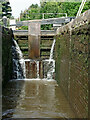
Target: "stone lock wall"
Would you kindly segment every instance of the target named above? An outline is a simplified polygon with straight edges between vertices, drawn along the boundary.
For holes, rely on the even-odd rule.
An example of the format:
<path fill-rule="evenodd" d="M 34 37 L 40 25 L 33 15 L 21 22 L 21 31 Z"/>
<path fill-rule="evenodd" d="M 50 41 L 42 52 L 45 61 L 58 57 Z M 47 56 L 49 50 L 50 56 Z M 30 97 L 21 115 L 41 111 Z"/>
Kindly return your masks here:
<path fill-rule="evenodd" d="M 6 82 L 12 78 L 12 40 L 13 34 L 11 29 L 9 29 L 2 27 L 2 77 L 3 83 Z"/>
<path fill-rule="evenodd" d="M 62 88 L 65 95 L 69 101 L 72 108 L 76 114 L 77 118 L 86 118 L 88 117 L 88 113 L 90 110 L 89 106 L 90 102 L 89 93 L 89 76 L 88 78 L 89 70 L 89 47 L 90 27 L 90 10 L 88 10 L 79 17 L 72 21 L 68 24 L 60 28 L 59 27 L 57 31 L 56 42 L 56 63 L 56 79 L 59 84 Z"/>

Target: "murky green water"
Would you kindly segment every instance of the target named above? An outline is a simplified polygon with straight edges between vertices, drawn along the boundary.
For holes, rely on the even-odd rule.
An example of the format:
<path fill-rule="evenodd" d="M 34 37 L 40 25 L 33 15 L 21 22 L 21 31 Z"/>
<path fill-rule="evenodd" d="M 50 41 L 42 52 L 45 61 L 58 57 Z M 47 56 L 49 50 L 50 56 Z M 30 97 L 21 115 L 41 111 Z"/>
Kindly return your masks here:
<path fill-rule="evenodd" d="M 29 81 L 19 80 L 17 81 L 13 81 L 8 83 L 7 87 L 3 90 L 3 118 L 8 118 L 6 117 L 13 118 L 73 118 L 75 117 L 73 111 L 72 111 L 70 106 L 61 90 L 59 86 L 58 87 L 55 81 L 39 80 L 31 80 Z"/>

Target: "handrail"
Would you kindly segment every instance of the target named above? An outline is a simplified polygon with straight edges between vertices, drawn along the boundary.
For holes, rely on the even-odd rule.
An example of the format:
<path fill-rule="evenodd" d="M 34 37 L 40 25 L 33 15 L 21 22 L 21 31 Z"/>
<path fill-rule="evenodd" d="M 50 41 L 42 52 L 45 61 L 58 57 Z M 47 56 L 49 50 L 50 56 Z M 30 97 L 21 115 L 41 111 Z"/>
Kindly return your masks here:
<path fill-rule="evenodd" d="M 82 2 L 77 13 L 76 18 L 81 15 L 81 13 L 85 4 L 85 2 L 88 0 L 82 0 Z"/>
<path fill-rule="evenodd" d="M 39 14 L 40 14 L 44 17 L 41 19 L 45 19 L 45 15 L 47 14 L 49 15 L 52 14 L 50 15 L 55 14 L 60 14 L 58 15 L 62 14 L 66 16 L 64 17 L 67 17 L 67 13 L 31 13 L 32 14 L 36 15 Z M 31 14 L 29 13 L 26 13 L 26 15 L 29 14 Z"/>

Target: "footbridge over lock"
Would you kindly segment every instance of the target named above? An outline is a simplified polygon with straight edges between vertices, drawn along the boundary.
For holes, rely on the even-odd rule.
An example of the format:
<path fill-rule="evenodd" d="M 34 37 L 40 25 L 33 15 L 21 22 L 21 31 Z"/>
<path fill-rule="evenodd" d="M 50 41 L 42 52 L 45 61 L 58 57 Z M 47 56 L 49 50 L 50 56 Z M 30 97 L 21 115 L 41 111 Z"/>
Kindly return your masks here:
<path fill-rule="evenodd" d="M 74 17 L 63 17 L 61 18 L 52 18 L 46 19 L 36 20 L 20 21 L 16 23 L 17 28 L 18 27 L 23 26 L 28 26 L 28 30 L 15 30 L 13 31 L 15 38 L 18 42 L 24 55 L 24 58 L 35 58 L 33 57 L 40 58 L 49 58 L 50 54 L 50 50 L 52 45 L 53 40 L 56 34 L 56 29 L 61 26 L 65 24 L 70 22 Z M 45 25 L 48 24 L 53 24 L 54 29 L 52 30 L 41 30 L 41 25 Z M 34 38 L 31 37 L 34 36 L 34 37 L 37 36 L 34 41 Z M 36 51 L 34 48 L 37 48 Z M 34 47 L 33 46 L 34 43 Z M 32 51 L 31 49 L 32 47 Z"/>
<path fill-rule="evenodd" d="M 40 23 L 41 25 L 45 25 L 45 24 L 65 24 L 65 23 L 69 23 L 72 19 L 74 19 L 75 17 L 48 18 L 48 19 L 40 19 L 40 20 L 28 20 L 28 21 L 19 21 L 15 24 L 15 26 L 28 26 L 29 25 L 29 23 L 36 23 L 37 22 L 37 23 Z M 14 25 L 14 24 L 13 25 Z"/>

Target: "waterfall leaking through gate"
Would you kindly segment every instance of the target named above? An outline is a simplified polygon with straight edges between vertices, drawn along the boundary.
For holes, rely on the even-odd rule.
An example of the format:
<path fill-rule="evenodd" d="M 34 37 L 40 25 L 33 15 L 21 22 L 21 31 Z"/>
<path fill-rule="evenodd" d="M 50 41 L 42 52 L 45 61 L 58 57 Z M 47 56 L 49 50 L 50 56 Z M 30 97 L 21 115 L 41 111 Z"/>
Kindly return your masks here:
<path fill-rule="evenodd" d="M 39 61 L 36 62 L 37 66 L 37 78 L 39 78 Z"/>
<path fill-rule="evenodd" d="M 53 58 L 53 54 L 55 43 L 55 39 L 54 39 L 51 49 L 50 53 L 50 57 L 49 59 L 41 60 L 24 59 L 23 60 L 23 55 L 16 41 L 14 40 L 13 39 L 13 44 L 12 48 L 13 52 L 12 55 L 13 53 L 13 78 L 16 79 L 24 79 L 22 78 L 27 79 L 54 79 L 55 65 L 55 60 Z"/>
<path fill-rule="evenodd" d="M 22 79 L 26 77 L 25 68 L 25 62 L 23 58 L 23 55 L 16 41 L 14 39 L 13 41 L 12 50 L 13 64 L 13 78 L 16 79 Z"/>

